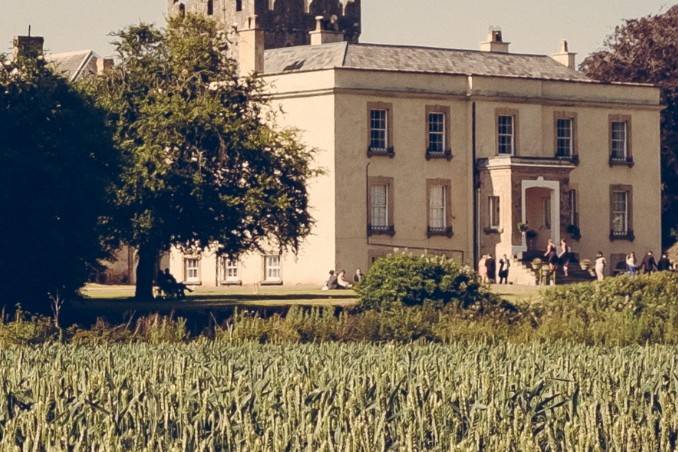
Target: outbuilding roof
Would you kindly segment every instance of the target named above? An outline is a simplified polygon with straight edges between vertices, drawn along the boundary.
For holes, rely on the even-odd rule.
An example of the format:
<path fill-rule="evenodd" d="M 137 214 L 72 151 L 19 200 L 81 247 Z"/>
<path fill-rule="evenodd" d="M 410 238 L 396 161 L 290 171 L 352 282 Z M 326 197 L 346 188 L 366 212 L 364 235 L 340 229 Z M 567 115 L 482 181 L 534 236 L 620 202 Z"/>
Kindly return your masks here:
<path fill-rule="evenodd" d="M 83 77 L 97 73 L 97 69 L 96 62 L 98 57 L 94 51 L 90 50 L 83 50 L 70 52 L 50 54 L 46 55 L 46 59 L 53 67 L 56 72 L 61 74 L 70 81 L 75 81 Z"/>
<path fill-rule="evenodd" d="M 298 46 L 265 50 L 265 74 L 273 74 L 341 68 L 383 71 L 413 72 L 464 75 L 491 76 L 525 78 L 568 81 L 594 81 L 581 73 L 565 66 L 548 56 L 540 55 L 505 53 L 423 47 L 340 42 L 327 44 Z"/>

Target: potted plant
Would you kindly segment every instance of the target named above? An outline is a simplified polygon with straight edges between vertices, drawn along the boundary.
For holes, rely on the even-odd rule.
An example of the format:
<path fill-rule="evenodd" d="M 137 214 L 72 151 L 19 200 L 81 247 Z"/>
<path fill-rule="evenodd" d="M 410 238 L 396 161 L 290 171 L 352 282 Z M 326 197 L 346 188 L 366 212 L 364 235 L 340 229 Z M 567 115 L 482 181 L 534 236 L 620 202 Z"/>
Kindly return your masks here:
<path fill-rule="evenodd" d="M 581 232 L 579 226 L 578 226 L 574 224 L 571 224 L 566 227 L 566 231 L 573 239 L 577 241 L 581 239 Z"/>
<path fill-rule="evenodd" d="M 534 229 L 530 229 L 525 232 L 528 248 L 531 248 L 530 249 L 534 248 L 534 241 L 537 237 L 538 235 L 537 231 L 533 230 Z"/>

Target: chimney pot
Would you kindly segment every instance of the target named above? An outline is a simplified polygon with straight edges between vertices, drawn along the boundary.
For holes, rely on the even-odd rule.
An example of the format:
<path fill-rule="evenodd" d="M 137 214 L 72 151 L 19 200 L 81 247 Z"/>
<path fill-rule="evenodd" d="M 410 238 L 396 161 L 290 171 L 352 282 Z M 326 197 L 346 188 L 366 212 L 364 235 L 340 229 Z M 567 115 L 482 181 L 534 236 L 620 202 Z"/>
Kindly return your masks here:
<path fill-rule="evenodd" d="M 509 49 L 510 43 L 503 40 L 503 34 L 500 28 L 496 27 L 491 27 L 488 36 L 487 41 L 480 43 L 480 51 L 499 53 L 509 53 Z"/>
<path fill-rule="evenodd" d="M 325 20 L 324 16 L 315 16 L 316 24 L 316 28 L 309 33 L 311 45 L 318 45 L 336 42 L 340 42 L 345 40 L 345 36 L 343 32 L 339 30 L 337 26 L 333 26 L 331 30 L 325 29 L 324 24 Z"/>
<path fill-rule="evenodd" d="M 44 38 L 39 36 L 15 36 L 13 44 L 13 55 L 15 59 L 20 57 L 25 58 L 36 58 L 43 55 L 44 47 Z"/>
<path fill-rule="evenodd" d="M 569 44 L 566 39 L 561 40 L 559 52 L 552 55 L 551 56 L 554 60 L 563 65 L 571 69 L 576 70 L 576 53 L 569 51 Z"/>

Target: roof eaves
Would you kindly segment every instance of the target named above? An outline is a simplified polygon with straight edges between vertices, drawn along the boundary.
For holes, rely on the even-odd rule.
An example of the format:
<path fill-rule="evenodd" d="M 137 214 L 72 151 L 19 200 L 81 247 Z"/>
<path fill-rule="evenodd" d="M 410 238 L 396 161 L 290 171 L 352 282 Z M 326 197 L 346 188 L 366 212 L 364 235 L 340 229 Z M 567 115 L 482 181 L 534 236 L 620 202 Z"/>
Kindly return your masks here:
<path fill-rule="evenodd" d="M 85 57 L 81 62 L 79 67 L 78 68 L 74 73 L 70 81 L 73 82 L 77 80 L 81 73 L 83 69 L 89 62 L 95 53 L 91 50 L 90 50 Z"/>

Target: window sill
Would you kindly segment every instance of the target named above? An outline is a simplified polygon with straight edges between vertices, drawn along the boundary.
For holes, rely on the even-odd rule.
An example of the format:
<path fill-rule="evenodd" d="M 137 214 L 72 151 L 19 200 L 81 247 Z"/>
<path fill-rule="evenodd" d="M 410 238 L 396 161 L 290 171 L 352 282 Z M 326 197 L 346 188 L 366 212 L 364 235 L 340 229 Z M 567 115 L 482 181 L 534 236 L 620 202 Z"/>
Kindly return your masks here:
<path fill-rule="evenodd" d="M 437 160 L 444 159 L 449 161 L 452 160 L 453 156 L 451 149 L 446 149 L 445 151 L 441 152 L 434 152 L 430 150 L 427 150 L 426 155 L 426 160 Z"/>
<path fill-rule="evenodd" d="M 281 286 L 283 285 L 283 281 L 279 280 L 281 281 L 265 281 L 261 282 L 261 285 L 264 286 Z"/>
<path fill-rule="evenodd" d="M 190 282 L 185 281 L 181 283 L 187 286 L 202 286 L 202 281 Z"/>
<path fill-rule="evenodd" d="M 489 235 L 494 234 L 500 234 L 504 232 L 503 228 L 493 227 L 487 227 L 485 228 L 484 229 L 484 233 Z"/>
<path fill-rule="evenodd" d="M 632 167 L 635 165 L 634 161 L 632 157 L 629 157 L 625 159 L 612 159 L 612 157 L 609 161 L 609 165 L 610 167 L 619 166 L 623 166 Z"/>
<path fill-rule="evenodd" d="M 375 148 L 369 147 L 367 153 L 368 157 L 372 157 L 381 156 L 385 157 L 394 158 L 395 154 L 394 147 L 389 147 L 385 149 L 383 148 Z"/>
<path fill-rule="evenodd" d="M 579 155 L 577 154 L 566 156 L 558 155 L 556 154 L 555 158 L 560 161 L 570 162 L 571 163 L 577 166 L 580 162 Z"/>
<path fill-rule="evenodd" d="M 395 235 L 395 229 L 393 225 L 389 226 L 376 226 L 368 225 L 367 232 L 368 236 L 377 235 L 382 235 L 391 236 L 391 237 Z"/>
<path fill-rule="evenodd" d="M 242 281 L 222 281 L 221 284 L 223 286 L 241 286 L 243 285 Z"/>
<path fill-rule="evenodd" d="M 634 232 L 631 230 L 626 233 L 627 234 L 622 234 L 616 233 L 611 231 L 610 234 L 610 238 L 609 236 L 610 241 L 628 241 L 632 242 L 635 240 L 635 236 Z"/>
<path fill-rule="evenodd" d="M 430 238 L 436 236 L 441 236 L 450 238 L 454 235 L 452 227 L 440 228 L 435 228 L 429 227 L 427 231 L 427 235 L 429 239 Z"/>

